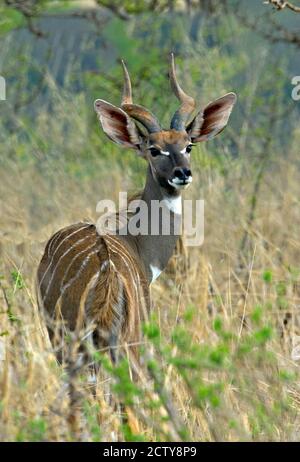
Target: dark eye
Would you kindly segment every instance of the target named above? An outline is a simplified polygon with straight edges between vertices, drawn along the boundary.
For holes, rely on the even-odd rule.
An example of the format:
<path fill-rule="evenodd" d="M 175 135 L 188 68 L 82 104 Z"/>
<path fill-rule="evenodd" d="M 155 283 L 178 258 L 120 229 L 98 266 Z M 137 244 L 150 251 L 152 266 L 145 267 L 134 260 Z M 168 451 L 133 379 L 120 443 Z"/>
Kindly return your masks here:
<path fill-rule="evenodd" d="M 153 147 L 151 148 L 150 149 L 151 154 L 154 158 L 155 157 L 161 154 L 160 150 L 156 148 Z"/>
<path fill-rule="evenodd" d="M 192 145 L 188 145 L 186 148 L 186 153 L 190 153 L 192 149 L 193 146 Z"/>

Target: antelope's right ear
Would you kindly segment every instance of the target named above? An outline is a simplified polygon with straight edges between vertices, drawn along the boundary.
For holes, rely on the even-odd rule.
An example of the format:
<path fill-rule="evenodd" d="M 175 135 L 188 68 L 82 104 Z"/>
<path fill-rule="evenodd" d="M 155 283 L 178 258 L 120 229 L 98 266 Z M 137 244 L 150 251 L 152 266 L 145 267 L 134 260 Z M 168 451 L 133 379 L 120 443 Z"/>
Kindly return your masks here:
<path fill-rule="evenodd" d="M 103 100 L 99 99 L 94 102 L 94 107 L 104 131 L 107 136 L 113 141 L 124 146 L 131 148 L 138 149 L 142 142 L 141 135 L 132 119 L 121 109 Z"/>

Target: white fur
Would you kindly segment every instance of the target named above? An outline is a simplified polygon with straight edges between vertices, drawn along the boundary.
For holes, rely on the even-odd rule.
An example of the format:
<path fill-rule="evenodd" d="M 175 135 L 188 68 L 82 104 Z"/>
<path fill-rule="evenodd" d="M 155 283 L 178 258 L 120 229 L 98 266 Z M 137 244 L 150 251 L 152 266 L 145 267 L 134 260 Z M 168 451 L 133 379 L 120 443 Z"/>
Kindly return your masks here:
<path fill-rule="evenodd" d="M 153 265 L 150 265 L 150 267 L 152 274 L 152 281 L 150 282 L 154 282 L 159 276 L 161 274 L 162 270 L 157 267 Z"/>
<path fill-rule="evenodd" d="M 189 154 L 191 153 L 187 153 L 186 149 L 188 149 L 186 148 L 193 145 L 191 144 L 190 144 L 184 148 L 179 152 L 182 154 Z"/>
<path fill-rule="evenodd" d="M 162 154 L 168 156 L 170 155 L 169 151 L 164 151 L 157 148 L 160 152 Z M 153 145 L 152 144 L 149 148 L 149 149 L 154 148 L 156 147 Z"/>
<path fill-rule="evenodd" d="M 192 177 L 190 176 L 186 182 L 186 183 L 183 184 L 178 178 L 178 181 L 175 177 L 172 181 L 168 180 L 168 182 L 169 184 L 176 189 L 180 190 L 185 189 L 190 185 L 192 181 Z"/>
<path fill-rule="evenodd" d="M 177 196 L 175 197 L 164 197 L 163 202 L 169 210 L 176 214 L 181 215 L 182 211 L 182 200 L 181 196 Z"/>

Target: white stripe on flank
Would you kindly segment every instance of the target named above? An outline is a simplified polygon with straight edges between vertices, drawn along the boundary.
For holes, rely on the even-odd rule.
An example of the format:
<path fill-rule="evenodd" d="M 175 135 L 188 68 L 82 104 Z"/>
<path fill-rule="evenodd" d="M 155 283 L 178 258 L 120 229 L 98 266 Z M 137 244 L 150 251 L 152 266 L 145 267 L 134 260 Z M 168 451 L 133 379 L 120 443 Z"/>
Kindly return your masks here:
<path fill-rule="evenodd" d="M 83 306 L 82 305 L 84 302 L 84 307 L 88 313 L 89 308 L 87 305 L 91 292 L 95 287 L 100 273 L 99 269 L 91 278 L 89 282 L 87 283 L 86 287 L 81 296 L 79 306 Z M 85 301 L 84 299 L 85 296 Z"/>
<path fill-rule="evenodd" d="M 49 258 L 52 250 L 52 247 L 56 245 L 55 244 L 60 236 L 61 236 L 62 230 L 58 232 L 57 233 L 55 237 L 54 235 L 49 245 L 48 250 L 48 256 Z"/>
<path fill-rule="evenodd" d="M 78 232 L 89 227 L 91 225 L 87 225 L 78 229 L 72 233 L 67 235 L 60 243 L 56 249 L 55 250 L 53 254 L 49 264 L 39 284 L 39 288 L 41 288 L 42 283 L 52 264 L 53 263 L 54 257 L 57 251 L 63 243 L 64 242 L 69 238 L 74 235 Z"/>
<path fill-rule="evenodd" d="M 72 265 L 78 258 L 78 257 L 94 247 L 95 247 L 96 244 L 94 242 L 93 244 L 89 246 L 83 250 L 78 253 L 78 254 L 74 256 L 67 268 L 64 276 L 61 283 L 60 289 L 62 290 L 63 288 L 64 282 L 67 277 L 69 271 Z"/>
<path fill-rule="evenodd" d="M 133 267 L 134 270 L 134 263 L 130 254 L 128 254 L 125 250 L 124 252 L 124 247 L 122 247 L 120 243 L 117 243 L 114 241 L 112 241 L 109 246 L 110 249 L 120 257 L 123 261 L 126 267 L 128 268 L 130 274 Z M 134 280 L 134 275 L 133 277 L 133 282 Z M 111 263 L 113 264 L 112 260 Z"/>
<path fill-rule="evenodd" d="M 109 252 L 111 251 L 117 254 L 117 256 L 121 258 L 128 271 L 128 275 L 126 274 L 123 276 L 127 279 L 129 277 L 131 282 L 130 286 L 131 285 L 134 289 L 135 302 L 134 300 L 135 308 L 133 309 L 129 309 L 127 313 L 128 321 L 127 323 L 128 329 L 137 324 L 141 325 L 142 319 L 141 321 L 142 314 L 145 321 L 147 318 L 147 305 L 144 296 L 145 295 L 141 283 L 139 271 L 140 269 L 138 263 L 128 250 L 122 243 L 112 236 L 106 234 L 104 238 L 107 242 L 107 248 Z M 111 258 L 109 258 L 110 264 L 114 264 Z M 128 333 L 129 336 L 129 330 Z"/>
<path fill-rule="evenodd" d="M 124 305 L 125 299 L 124 301 L 123 287 L 123 283 L 119 275 L 117 275 L 119 287 L 118 285 L 118 296 L 117 303 L 112 305 L 112 310 L 114 319 L 113 321 L 113 325 L 112 327 L 114 331 L 114 334 L 119 334 L 124 320 Z"/>
<path fill-rule="evenodd" d="M 46 290 L 44 294 L 43 301 L 44 301 L 48 293 L 52 282 L 54 278 L 55 273 L 58 267 L 61 260 L 73 249 L 79 244 L 84 241 L 91 237 L 89 235 L 79 240 L 73 245 L 68 248 L 59 258 L 53 270 L 52 275 L 49 282 Z"/>
<path fill-rule="evenodd" d="M 113 251 L 119 256 L 120 256 L 128 270 L 128 271 L 131 276 L 132 281 L 134 286 L 137 299 L 138 299 L 138 289 L 137 285 L 139 284 L 140 280 L 138 272 L 135 268 L 135 263 L 131 255 L 127 253 L 127 248 L 125 252 L 124 251 L 124 247 L 120 243 L 116 243 L 116 241 L 111 238 L 111 241 L 109 245 L 109 248 Z M 133 269 L 134 273 L 132 275 L 132 271 Z M 107 238 L 110 235 L 106 235 Z M 134 274 L 135 272 L 136 276 Z"/>
<path fill-rule="evenodd" d="M 92 255 L 96 254 L 98 251 L 98 247 L 97 249 L 91 252 L 90 253 L 84 260 L 77 273 L 63 288 L 61 293 L 63 294 L 64 293 L 66 289 L 68 289 L 79 276 L 87 265 Z"/>

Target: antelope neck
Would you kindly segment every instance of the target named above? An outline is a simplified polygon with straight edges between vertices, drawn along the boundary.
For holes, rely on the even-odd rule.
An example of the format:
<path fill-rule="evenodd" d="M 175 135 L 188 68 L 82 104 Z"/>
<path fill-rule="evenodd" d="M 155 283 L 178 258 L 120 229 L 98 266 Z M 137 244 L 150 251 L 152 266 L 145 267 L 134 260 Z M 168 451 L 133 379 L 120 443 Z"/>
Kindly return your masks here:
<path fill-rule="evenodd" d="M 138 254 L 144 265 L 150 283 L 154 281 L 165 268 L 174 251 L 178 237 L 181 233 L 181 207 L 182 203 L 181 198 L 181 193 L 175 190 L 173 195 L 169 193 L 159 185 L 153 175 L 150 167 L 148 167 L 147 177 L 145 187 L 141 198 L 147 206 L 146 218 L 148 225 L 148 231 L 147 235 L 140 234 L 136 236 L 128 235 L 127 238 L 129 244 L 133 244 Z M 153 211 L 153 201 L 156 201 L 156 206 L 159 201 L 162 214 L 155 215 Z M 165 232 L 166 228 L 162 216 L 163 212 L 167 212 L 165 216 L 169 224 L 170 229 Z M 154 234 L 152 225 L 156 225 L 156 231 Z"/>

